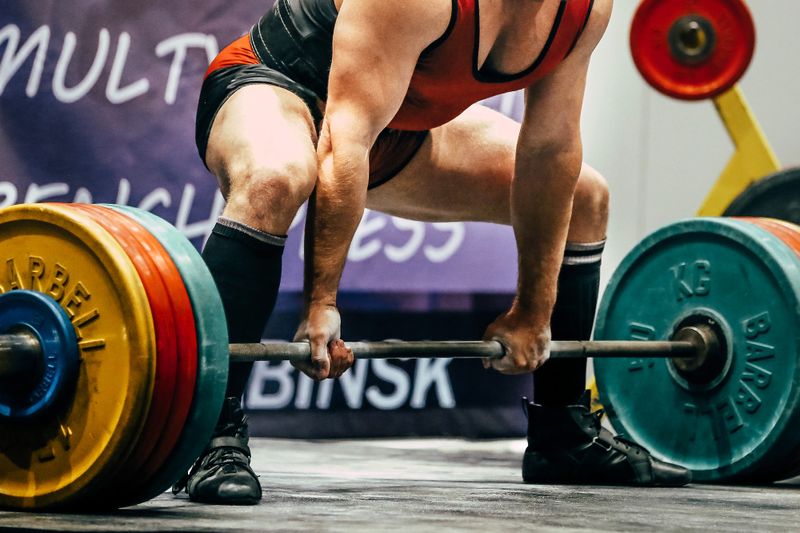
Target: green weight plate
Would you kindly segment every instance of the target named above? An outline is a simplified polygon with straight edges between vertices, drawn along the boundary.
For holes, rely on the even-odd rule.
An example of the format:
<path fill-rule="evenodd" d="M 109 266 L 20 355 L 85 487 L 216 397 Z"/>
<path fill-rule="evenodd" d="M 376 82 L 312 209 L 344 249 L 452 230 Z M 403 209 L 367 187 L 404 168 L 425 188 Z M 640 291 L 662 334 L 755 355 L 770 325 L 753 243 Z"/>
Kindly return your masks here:
<path fill-rule="evenodd" d="M 800 168 L 793 168 L 780 171 L 758 180 L 742 192 L 728 207 L 725 212 L 724 216 L 752 216 L 777 218 L 800 224 Z"/>
<path fill-rule="evenodd" d="M 170 255 L 183 278 L 194 310 L 198 349 L 198 374 L 192 406 L 182 433 L 174 449 L 161 469 L 142 491 L 126 501 L 124 505 L 132 505 L 152 499 L 165 491 L 186 472 L 208 443 L 220 412 L 227 384 L 228 364 L 228 335 L 223 306 L 214 281 L 201 256 L 190 242 L 172 225 L 149 212 L 128 206 L 106 205 L 109 207 L 131 216 L 155 236 Z"/>
<path fill-rule="evenodd" d="M 796 449 L 786 457 L 782 458 L 769 469 L 762 469 L 747 478 L 747 482 L 762 483 L 792 478 L 800 474 L 800 450 Z M 768 218 L 748 218 L 746 221 L 762 228 L 777 236 L 800 256 L 800 227 L 784 221 Z"/>
<path fill-rule="evenodd" d="M 795 252 L 770 233 L 744 221 L 708 218 L 691 220 L 668 226 L 648 237 L 624 259 L 606 289 L 598 313 L 595 335 L 596 339 L 667 339 L 683 323 L 708 322 L 723 333 L 726 357 L 712 374 L 704 376 L 682 373 L 670 359 L 595 359 L 595 369 L 600 397 L 614 427 L 649 449 L 656 457 L 691 468 L 697 481 L 726 481 L 744 479 L 786 457 L 800 445 L 800 369 L 800 315 L 800 263 Z"/>

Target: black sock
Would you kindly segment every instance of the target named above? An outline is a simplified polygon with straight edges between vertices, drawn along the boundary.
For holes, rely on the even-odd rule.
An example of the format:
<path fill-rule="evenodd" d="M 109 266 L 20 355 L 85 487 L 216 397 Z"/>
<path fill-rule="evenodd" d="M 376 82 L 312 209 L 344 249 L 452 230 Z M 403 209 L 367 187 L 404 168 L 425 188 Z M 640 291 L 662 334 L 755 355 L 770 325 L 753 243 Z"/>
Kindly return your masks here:
<path fill-rule="evenodd" d="M 590 340 L 595 316 L 599 287 L 601 256 L 605 241 L 588 244 L 568 243 L 558 282 L 558 294 L 551 321 L 551 331 L 553 340 Z M 563 406 L 577 403 L 585 389 L 587 359 L 582 359 L 551 360 L 534 373 L 534 403 L 547 406 Z"/>
<path fill-rule="evenodd" d="M 202 255 L 214 279 L 222 299 L 231 343 L 255 343 L 260 342 L 267 321 L 275 305 L 281 278 L 282 258 L 285 238 L 258 231 L 243 224 L 220 217 L 207 242 Z M 241 397 L 252 369 L 252 363 L 231 363 L 227 391 L 227 397 Z"/>

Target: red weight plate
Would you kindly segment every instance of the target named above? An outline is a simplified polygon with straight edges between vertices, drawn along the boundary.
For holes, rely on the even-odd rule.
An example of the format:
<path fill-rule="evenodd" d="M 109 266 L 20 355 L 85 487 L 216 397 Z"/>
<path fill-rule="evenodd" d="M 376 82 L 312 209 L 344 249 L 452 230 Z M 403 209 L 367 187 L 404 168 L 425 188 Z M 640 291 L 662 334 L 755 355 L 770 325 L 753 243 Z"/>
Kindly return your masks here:
<path fill-rule="evenodd" d="M 657 90 L 669 96 L 684 100 L 699 100 L 714 97 L 732 88 L 744 74 L 753 56 L 755 48 L 755 27 L 749 10 L 742 0 L 644 0 L 637 9 L 630 32 L 630 44 L 635 64 L 646 81 Z"/>
<path fill-rule="evenodd" d="M 127 228 L 154 261 L 168 289 L 173 308 L 177 336 L 178 370 L 177 379 L 172 406 L 165 428 L 157 445 L 147 460 L 145 466 L 138 474 L 134 489 L 145 485 L 160 468 L 171 452 L 180 436 L 192 404 L 198 368 L 197 345 L 197 338 L 192 304 L 181 275 L 170 256 L 159 240 L 138 222 L 122 213 L 109 208 L 96 206 L 101 209 L 110 217 L 116 219 Z"/>
<path fill-rule="evenodd" d="M 796 252 L 800 258 L 800 228 L 788 222 L 768 218 L 746 217 L 739 218 L 762 228 L 776 236 Z"/>
<path fill-rule="evenodd" d="M 127 224 L 121 224 L 119 220 L 109 217 L 104 209 L 96 206 L 72 203 L 71 207 L 85 213 L 113 236 L 121 245 L 133 263 L 145 288 L 153 317 L 156 335 L 157 355 L 155 384 L 150 409 L 141 434 L 133 450 L 117 474 L 115 484 L 121 493 L 129 490 L 132 480 L 137 479 L 149 456 L 156 447 L 167 423 L 172 408 L 174 392 L 178 379 L 178 350 L 176 326 L 169 288 L 164 282 L 154 259 L 144 248 L 139 241 L 128 229 Z"/>
<path fill-rule="evenodd" d="M 800 225 L 797 224 L 787 219 L 781 218 L 777 219 L 777 218 L 768 219 L 773 223 L 781 226 L 795 233 L 800 234 Z"/>

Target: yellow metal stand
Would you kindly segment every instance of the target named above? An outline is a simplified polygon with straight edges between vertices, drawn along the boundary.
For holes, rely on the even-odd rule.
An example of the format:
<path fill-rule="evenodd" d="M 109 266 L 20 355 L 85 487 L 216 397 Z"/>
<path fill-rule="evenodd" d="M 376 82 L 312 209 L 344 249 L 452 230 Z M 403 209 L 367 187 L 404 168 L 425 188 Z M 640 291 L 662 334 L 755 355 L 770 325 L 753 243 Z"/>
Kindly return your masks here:
<path fill-rule="evenodd" d="M 730 203 L 749 185 L 755 181 L 779 170 L 780 164 L 756 118 L 748 104 L 741 90 L 737 84 L 730 90 L 714 99 L 716 109 L 736 148 L 735 152 L 698 211 L 697 216 L 720 216 Z"/>

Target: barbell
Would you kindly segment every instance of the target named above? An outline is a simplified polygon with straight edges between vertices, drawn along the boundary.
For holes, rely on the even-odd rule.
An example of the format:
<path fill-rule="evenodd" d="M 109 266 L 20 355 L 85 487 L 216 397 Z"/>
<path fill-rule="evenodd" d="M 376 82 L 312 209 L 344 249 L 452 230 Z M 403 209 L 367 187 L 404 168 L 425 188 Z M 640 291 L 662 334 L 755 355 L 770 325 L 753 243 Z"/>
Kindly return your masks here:
<path fill-rule="evenodd" d="M 187 470 L 209 440 L 222 404 L 230 361 L 305 360 L 311 353 L 307 343 L 229 344 L 220 296 L 201 256 L 176 228 L 150 213 L 129 207 L 55 204 L 37 204 L 0 209 L 0 457 L 0 506 L 13 509 L 108 508 L 138 504 L 163 492 Z M 765 219 L 694 219 L 671 225 L 646 238 L 627 256 L 612 277 L 599 307 L 594 341 L 553 341 L 551 358 L 594 357 L 600 396 L 614 425 L 650 449 L 657 457 L 688 466 L 700 481 L 772 480 L 792 474 L 800 465 L 800 280 L 800 227 Z M 503 357 L 503 346 L 493 341 L 349 342 L 357 358 L 417 357 Z"/>
<path fill-rule="evenodd" d="M 677 333 L 678 338 L 686 340 L 660 341 L 552 341 L 549 345 L 551 359 L 560 359 L 598 357 L 665 357 L 695 359 L 717 346 L 715 333 L 706 326 L 687 327 Z M 347 346 L 352 350 L 356 358 L 371 359 L 414 358 L 502 358 L 505 352 L 503 345 L 496 341 L 385 341 L 381 342 L 348 342 Z M 0 335 L 0 379 L 28 374 L 43 366 L 45 357 L 39 338 L 35 332 L 22 330 L 16 333 Z M 235 363 L 262 361 L 269 362 L 291 361 L 296 362 L 308 362 L 311 357 L 310 345 L 306 342 L 275 342 L 267 344 L 257 343 L 229 343 L 229 361 Z"/>

